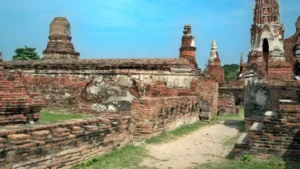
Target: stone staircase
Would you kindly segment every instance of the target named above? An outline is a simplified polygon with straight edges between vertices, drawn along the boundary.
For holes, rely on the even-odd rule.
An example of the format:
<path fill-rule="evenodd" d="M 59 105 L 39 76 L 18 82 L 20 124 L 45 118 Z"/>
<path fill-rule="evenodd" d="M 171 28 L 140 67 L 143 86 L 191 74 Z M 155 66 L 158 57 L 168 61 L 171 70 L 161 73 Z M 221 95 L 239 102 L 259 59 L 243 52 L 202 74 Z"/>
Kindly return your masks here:
<path fill-rule="evenodd" d="M 255 122 L 250 128 L 248 133 L 244 133 L 237 141 L 233 152 L 235 156 L 236 155 L 241 156 L 245 154 L 250 154 L 259 159 L 267 159 L 271 157 L 276 157 L 294 159 L 300 158 L 300 103 L 295 101 L 289 100 L 280 100 L 280 112 L 272 111 L 267 111 L 264 115 L 263 122 Z"/>

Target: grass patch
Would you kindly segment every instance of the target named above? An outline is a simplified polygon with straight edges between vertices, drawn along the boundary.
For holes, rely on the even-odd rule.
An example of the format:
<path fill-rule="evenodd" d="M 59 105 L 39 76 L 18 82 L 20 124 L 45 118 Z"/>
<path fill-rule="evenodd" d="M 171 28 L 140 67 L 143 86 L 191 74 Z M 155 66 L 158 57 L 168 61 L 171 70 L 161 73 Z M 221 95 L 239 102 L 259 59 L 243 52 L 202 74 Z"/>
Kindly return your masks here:
<path fill-rule="evenodd" d="M 201 127 L 213 125 L 216 122 L 212 121 L 211 123 L 206 122 L 202 122 L 198 121 L 198 122 L 192 124 L 186 125 L 184 125 L 174 130 L 170 131 L 164 132 L 157 136 L 155 136 L 147 140 L 146 139 L 146 143 L 151 144 L 156 144 L 168 142 L 173 140 L 179 137 L 187 135 L 194 131 L 195 131 L 201 128 Z"/>
<path fill-rule="evenodd" d="M 227 137 L 229 138 L 224 139 L 222 144 L 224 145 L 222 146 L 229 147 L 233 147 L 236 142 L 242 134 L 242 133 L 239 132 L 236 136 L 232 137 Z"/>
<path fill-rule="evenodd" d="M 80 119 L 87 118 L 87 116 L 72 114 L 59 114 L 48 112 L 44 112 L 40 114 L 40 118 L 39 123 L 47 123 L 63 121 L 67 120 L 76 119 Z"/>
<path fill-rule="evenodd" d="M 217 116 L 216 119 L 220 121 L 227 120 L 244 120 L 244 110 L 242 107 L 239 111 L 239 114 L 237 115 L 231 115 Z"/>
<path fill-rule="evenodd" d="M 200 165 L 196 167 L 190 168 L 191 169 L 300 169 L 300 166 L 294 163 L 288 163 L 281 160 L 275 159 L 274 159 L 264 162 L 253 161 L 245 163 L 242 162 L 238 160 L 225 160 L 220 163 L 218 162 L 212 162 Z"/>
<path fill-rule="evenodd" d="M 74 167 L 72 168 L 75 169 L 151 169 L 143 166 L 139 166 L 139 165 L 143 158 L 147 157 L 147 152 L 145 148 L 140 146 L 136 146 L 130 145 L 125 147 L 118 150 L 115 150 L 103 156 L 96 157 L 88 161 L 83 162 L 80 166 Z"/>

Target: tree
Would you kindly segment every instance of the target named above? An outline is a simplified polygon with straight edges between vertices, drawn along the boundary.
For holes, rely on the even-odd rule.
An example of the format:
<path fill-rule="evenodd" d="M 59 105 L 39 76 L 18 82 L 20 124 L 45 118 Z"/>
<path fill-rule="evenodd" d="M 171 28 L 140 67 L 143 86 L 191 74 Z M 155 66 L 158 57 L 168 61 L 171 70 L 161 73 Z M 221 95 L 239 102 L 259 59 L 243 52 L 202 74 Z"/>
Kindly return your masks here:
<path fill-rule="evenodd" d="M 13 56 L 13 60 L 39 60 L 40 58 L 40 56 L 35 52 L 36 48 L 33 48 L 25 46 L 24 48 L 18 48 L 14 51 L 16 55 Z"/>
<path fill-rule="evenodd" d="M 239 71 L 239 65 L 237 64 L 231 64 L 229 65 L 225 65 L 223 66 L 225 77 L 225 81 L 228 82 L 229 82 L 236 79 L 237 77 L 237 75 Z"/>

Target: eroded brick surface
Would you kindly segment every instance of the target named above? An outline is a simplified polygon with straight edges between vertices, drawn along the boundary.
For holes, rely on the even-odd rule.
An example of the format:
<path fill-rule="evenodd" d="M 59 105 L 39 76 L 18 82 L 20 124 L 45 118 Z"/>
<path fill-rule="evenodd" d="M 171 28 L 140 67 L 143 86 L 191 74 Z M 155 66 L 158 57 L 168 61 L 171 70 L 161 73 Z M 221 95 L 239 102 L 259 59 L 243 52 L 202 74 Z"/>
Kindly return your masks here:
<path fill-rule="evenodd" d="M 70 167 L 89 159 L 96 155 L 103 154 L 108 152 L 115 148 L 123 147 L 132 141 L 132 137 L 131 133 L 132 127 L 131 117 L 127 116 L 113 116 L 108 119 L 97 117 L 91 119 L 81 120 L 75 120 L 62 123 L 59 125 L 28 125 L 25 129 L 21 127 L 14 129 L 1 128 L 0 131 L 7 131 L 6 134 L 1 134 L 0 141 L 1 152 L 0 161 L 0 168 L 33 168 L 45 168 L 50 167 L 59 168 Z M 77 133 L 72 133 L 73 129 L 78 130 L 83 130 L 83 132 Z M 13 134 L 17 132 L 27 134 Z M 110 124 L 106 124 L 109 120 Z"/>
<path fill-rule="evenodd" d="M 0 60 L 0 117 L 0 126 L 6 125 L 19 124 L 26 123 L 30 121 L 37 121 L 39 118 L 38 114 L 41 109 L 45 106 L 45 100 L 39 93 L 30 91 L 27 87 L 22 84 L 18 79 L 15 79 L 14 74 L 11 74 L 4 70 L 4 63 L 1 58 Z M 1 52 L 0 56 L 1 57 Z"/>

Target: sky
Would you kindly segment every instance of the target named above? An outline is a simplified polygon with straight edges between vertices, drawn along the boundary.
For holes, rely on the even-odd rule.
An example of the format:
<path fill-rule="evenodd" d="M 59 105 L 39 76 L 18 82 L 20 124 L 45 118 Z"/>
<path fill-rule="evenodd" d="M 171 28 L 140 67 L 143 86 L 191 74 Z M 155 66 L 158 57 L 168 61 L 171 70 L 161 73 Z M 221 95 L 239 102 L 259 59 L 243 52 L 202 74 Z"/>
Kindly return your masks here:
<path fill-rule="evenodd" d="M 60 16 L 67 17 L 71 25 L 72 40 L 76 51 L 81 53 L 80 59 L 131 58 L 175 58 L 179 57 L 179 50 L 181 43 L 182 32 L 185 24 L 191 24 L 192 28 L 192 33 L 195 37 L 197 50 L 196 54 L 199 67 L 204 69 L 210 54 L 212 40 L 217 40 L 219 54 L 222 64 L 239 63 L 241 52 L 243 52 L 245 61 L 250 48 L 250 28 L 252 23 L 254 0 L 84 0 L 53 0 L 49 1 L 41 0 L 12 0 L 6 1 L 2 0 L 0 3 L 0 49 L 3 53 L 4 60 L 11 60 L 16 48 L 27 46 L 34 47 L 42 58 L 42 51 L 46 48 L 49 34 L 49 26 L 54 17 Z M 300 0 L 279 0 L 280 5 L 281 19 L 285 27 L 285 37 L 287 38 L 295 33 L 295 24 L 296 20 L 300 14 Z"/>

